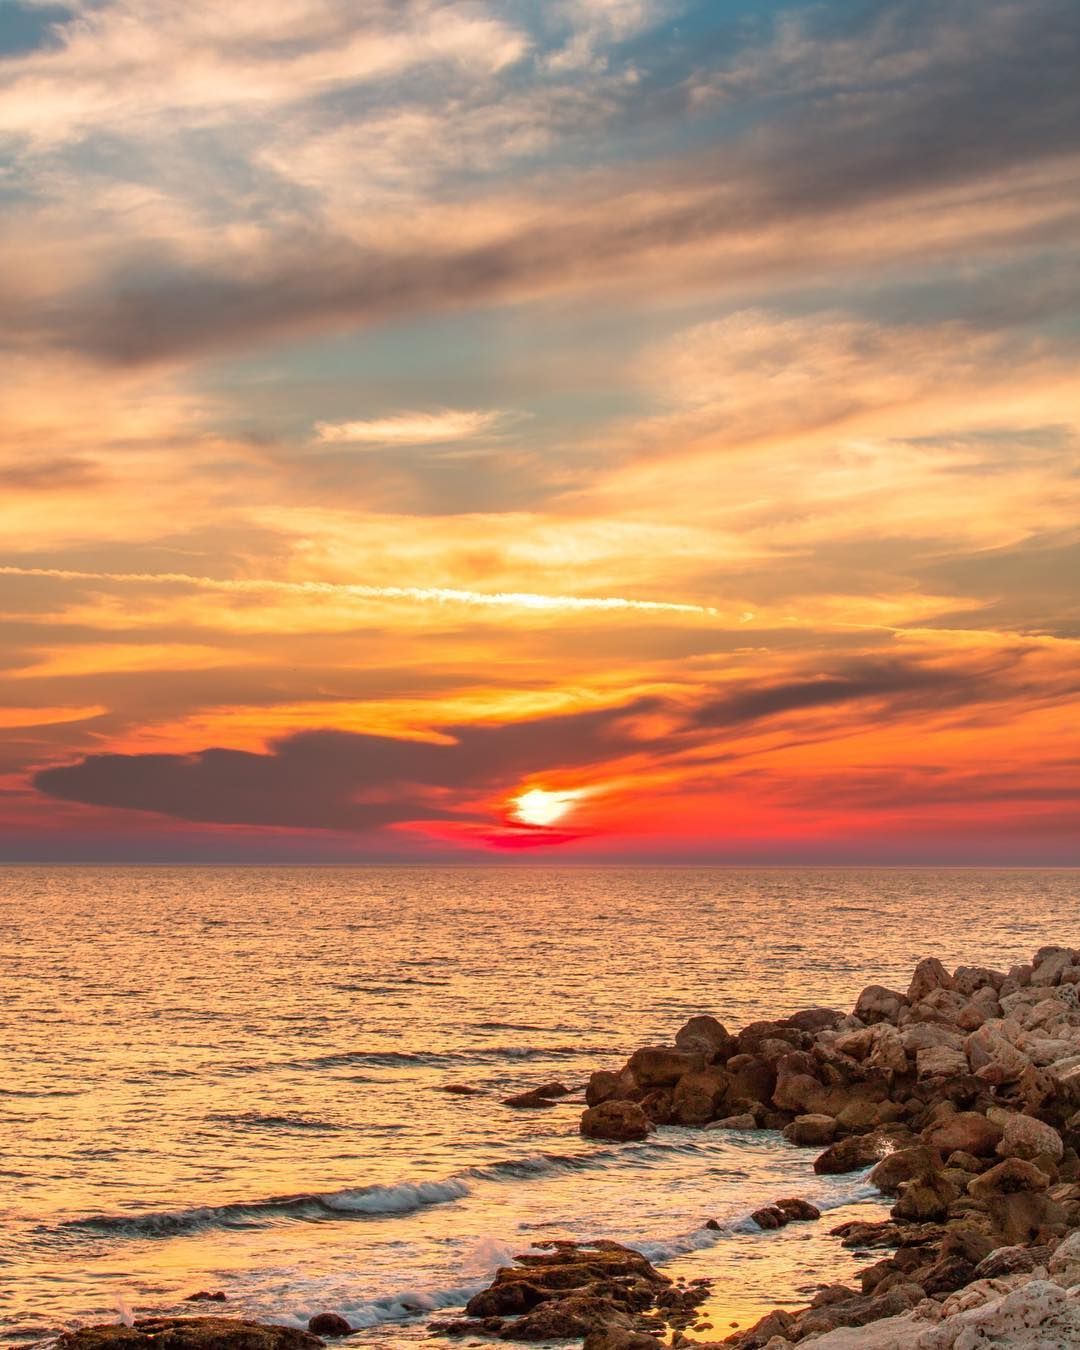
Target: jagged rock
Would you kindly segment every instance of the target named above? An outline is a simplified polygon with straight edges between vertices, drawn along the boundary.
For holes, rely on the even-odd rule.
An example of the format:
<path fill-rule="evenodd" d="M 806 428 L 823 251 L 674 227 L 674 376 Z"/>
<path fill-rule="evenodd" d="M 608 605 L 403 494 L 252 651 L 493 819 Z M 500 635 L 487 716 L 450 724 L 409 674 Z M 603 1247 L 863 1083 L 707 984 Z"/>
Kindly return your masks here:
<path fill-rule="evenodd" d="M 1005 974 L 985 967 L 961 966 L 954 971 L 952 978 L 953 989 L 969 998 L 980 990 L 988 987 L 996 993 L 1004 982 Z"/>
<path fill-rule="evenodd" d="M 562 1083 L 552 1082 L 531 1090 L 502 1099 L 502 1104 L 517 1109 L 544 1108 L 554 1106 L 556 1099 L 569 1095 L 570 1090 Z"/>
<path fill-rule="evenodd" d="M 325 1312 L 316 1315 L 309 1319 L 308 1330 L 314 1335 L 321 1337 L 339 1338 L 351 1335 L 353 1331 L 351 1324 L 337 1313 Z"/>
<path fill-rule="evenodd" d="M 920 961 L 917 965 L 907 992 L 907 998 L 910 1004 L 918 1003 L 936 989 L 952 990 L 952 979 L 938 958 L 928 957 Z"/>
<path fill-rule="evenodd" d="M 688 1053 L 704 1055 L 709 1063 L 725 1060 L 735 1052 L 735 1039 L 715 1017 L 703 1015 L 691 1018 L 675 1035 L 675 1045 L 678 1050 Z"/>
<path fill-rule="evenodd" d="M 845 1301 L 831 1303 L 819 1309 L 812 1309 L 798 1318 L 799 1340 L 842 1327 L 864 1327 L 871 1323 L 902 1314 L 915 1306 L 925 1297 L 923 1289 L 916 1284 L 900 1283 L 880 1295 L 857 1295 Z"/>
<path fill-rule="evenodd" d="M 606 1100 L 596 1106 L 587 1108 L 581 1117 L 580 1132 L 588 1137 L 624 1142 L 646 1139 L 651 1123 L 639 1104 L 625 1101 Z"/>
<path fill-rule="evenodd" d="M 551 1297 L 552 1293 L 525 1279 L 502 1282 L 497 1280 L 492 1286 L 473 1295 L 466 1304 L 465 1311 L 467 1317 L 482 1319 L 497 1316 L 514 1316 L 524 1314 Z"/>
<path fill-rule="evenodd" d="M 139 1318 L 131 1327 L 120 1324 L 98 1325 L 62 1333 L 55 1342 L 55 1350 L 317 1350 L 325 1344 L 318 1336 L 294 1328 L 260 1323 L 251 1320 L 215 1317 L 175 1318 Z"/>
<path fill-rule="evenodd" d="M 579 1295 L 543 1302 L 534 1309 L 510 1324 L 501 1333 L 501 1339 L 515 1341 L 538 1341 L 578 1339 L 592 1332 L 607 1332 L 614 1329 L 631 1330 L 633 1326 L 631 1315 L 610 1299 L 586 1295 Z"/>
<path fill-rule="evenodd" d="M 763 1350 L 772 1338 L 778 1335 L 788 1339 L 796 1329 L 796 1321 L 792 1315 L 781 1309 L 775 1309 L 745 1331 L 730 1339 L 739 1345 L 740 1350 Z"/>

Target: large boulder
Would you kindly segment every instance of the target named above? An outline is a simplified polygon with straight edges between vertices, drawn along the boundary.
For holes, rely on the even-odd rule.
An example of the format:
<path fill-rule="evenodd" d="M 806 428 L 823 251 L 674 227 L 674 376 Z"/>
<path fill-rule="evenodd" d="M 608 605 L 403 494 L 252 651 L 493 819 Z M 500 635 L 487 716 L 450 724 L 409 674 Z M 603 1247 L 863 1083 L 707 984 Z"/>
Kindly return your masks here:
<path fill-rule="evenodd" d="M 783 1135 L 791 1143 L 804 1147 L 810 1146 L 821 1147 L 830 1143 L 834 1140 L 837 1130 L 837 1122 L 833 1117 L 822 1114 L 807 1114 L 799 1116 L 784 1128 Z"/>
<path fill-rule="evenodd" d="M 907 999 L 913 1005 L 924 999 L 935 990 L 951 990 L 953 986 L 952 978 L 938 959 L 933 957 L 926 957 L 918 963 L 913 974 L 907 993 Z"/>
<path fill-rule="evenodd" d="M 814 1161 L 814 1171 L 819 1174 L 840 1174 L 858 1170 L 875 1164 L 894 1147 L 894 1139 L 877 1133 L 853 1135 L 835 1142 Z"/>
<path fill-rule="evenodd" d="M 611 1299 L 592 1295 L 575 1295 L 564 1298 L 546 1301 L 507 1326 L 500 1333 L 501 1339 L 515 1341 L 545 1341 L 579 1339 L 593 1332 L 604 1332 L 614 1329 L 632 1330 L 633 1324 L 632 1317 L 625 1309 Z"/>
<path fill-rule="evenodd" d="M 582 1135 L 593 1138 L 623 1142 L 646 1139 L 651 1127 L 649 1119 L 639 1104 L 625 1101 L 609 1100 L 584 1110 L 580 1123 L 580 1131 Z"/>
<path fill-rule="evenodd" d="M 730 1080 L 724 1069 L 713 1067 L 684 1074 L 676 1084 L 672 1098 L 672 1121 L 687 1126 L 701 1126 L 716 1118 L 721 1111 Z"/>
<path fill-rule="evenodd" d="M 627 1067 L 642 1089 L 674 1085 L 686 1073 L 699 1070 L 705 1067 L 705 1057 L 699 1053 L 690 1053 L 667 1047 L 647 1047 L 638 1050 L 631 1056 Z"/>
<path fill-rule="evenodd" d="M 978 1112 L 959 1112 L 944 1117 L 924 1129 L 921 1136 L 922 1142 L 930 1148 L 936 1149 L 946 1156 L 957 1151 L 968 1153 L 978 1158 L 992 1157 L 1003 1135 L 1002 1128 Z"/>
<path fill-rule="evenodd" d="M 585 1097 L 587 1105 L 591 1107 L 618 1096 L 620 1091 L 620 1075 L 612 1071 L 604 1070 L 598 1070 L 591 1074 L 586 1087 Z"/>
<path fill-rule="evenodd" d="M 941 1159 L 937 1151 L 921 1144 L 907 1148 L 894 1150 L 883 1157 L 869 1174 L 869 1181 L 884 1194 L 893 1196 L 897 1195 L 901 1184 L 907 1182 L 928 1177 L 940 1169 Z"/>
<path fill-rule="evenodd" d="M 131 1327 L 120 1324 L 96 1325 L 62 1333 L 55 1342 L 55 1350 L 317 1350 L 325 1344 L 318 1336 L 294 1328 L 260 1323 L 245 1319 L 213 1317 L 179 1318 L 139 1318 Z"/>
<path fill-rule="evenodd" d="M 725 1060 L 735 1051 L 735 1039 L 715 1017 L 702 1015 L 691 1018 L 676 1034 L 675 1045 L 678 1050 L 693 1054 L 703 1054 L 709 1063 Z"/>
<path fill-rule="evenodd" d="M 908 1006 L 908 1000 L 903 994 L 879 985 L 870 985 L 865 988 L 859 996 L 854 1007 L 854 1014 L 865 1023 L 870 1024 L 886 1021 L 894 1024 L 898 1021 L 901 1011 Z"/>
<path fill-rule="evenodd" d="M 1011 1194 L 1017 1192 L 1044 1192 L 1050 1184 L 1050 1177 L 1030 1162 L 1019 1158 L 1009 1158 L 973 1178 L 968 1185 L 969 1194 L 977 1198 L 985 1198 L 995 1194 Z"/>
<path fill-rule="evenodd" d="M 1058 1131 L 1048 1124 L 1029 1116 L 1010 1113 L 1004 1123 L 1004 1134 L 997 1148 L 998 1154 L 1004 1158 L 1017 1158 L 1032 1161 L 1045 1157 L 1057 1163 L 1064 1155 L 1064 1143 Z"/>

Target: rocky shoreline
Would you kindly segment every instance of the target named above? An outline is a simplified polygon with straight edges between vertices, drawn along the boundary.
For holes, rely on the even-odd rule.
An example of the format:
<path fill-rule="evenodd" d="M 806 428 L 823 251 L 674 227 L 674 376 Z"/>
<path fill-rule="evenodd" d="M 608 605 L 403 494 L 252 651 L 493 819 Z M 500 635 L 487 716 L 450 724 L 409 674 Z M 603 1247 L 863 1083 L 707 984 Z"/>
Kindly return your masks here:
<path fill-rule="evenodd" d="M 813 1163 L 817 1173 L 869 1171 L 869 1180 L 895 1201 L 888 1220 L 846 1223 L 830 1231 L 844 1246 L 873 1259 L 858 1273 L 859 1287 L 827 1285 L 800 1311 L 777 1310 L 722 1341 L 694 1341 L 686 1334 L 701 1291 L 684 1292 L 650 1267 L 628 1281 L 612 1281 L 594 1261 L 594 1248 L 566 1246 L 551 1257 L 522 1256 L 469 1304 L 465 1319 L 432 1324 L 438 1334 L 470 1332 L 507 1340 L 583 1337 L 586 1350 L 645 1350 L 670 1328 L 672 1346 L 729 1345 L 745 1350 L 777 1350 L 803 1341 L 822 1350 L 965 1350 L 991 1341 L 1037 1350 L 1080 1343 L 1080 951 L 1049 945 L 1007 972 L 968 966 L 950 972 L 934 957 L 919 962 L 906 992 L 869 985 L 849 1012 L 817 1007 L 730 1033 L 714 1016 L 696 1016 L 677 1032 L 673 1045 L 639 1048 L 618 1071 L 598 1070 L 589 1079 L 580 1129 L 588 1137 L 619 1141 L 641 1140 L 661 1125 L 734 1130 L 778 1129 L 795 1145 L 823 1149 Z M 802 1202 L 784 1200 L 755 1212 L 753 1220 L 765 1229 L 816 1216 L 791 1210 Z"/>
<path fill-rule="evenodd" d="M 991 1343 L 1041 1350 L 1080 1344 L 1080 950 L 1048 945 L 1007 972 L 964 965 L 951 973 L 934 957 L 919 962 L 906 992 L 870 985 L 849 1012 L 816 1007 L 730 1033 L 714 1016 L 697 1016 L 679 1030 L 672 1045 L 642 1047 L 620 1068 L 592 1073 L 580 1125 L 583 1136 L 614 1141 L 640 1140 L 663 1125 L 732 1130 L 780 1130 L 793 1145 L 820 1149 L 813 1170 L 830 1174 L 861 1172 L 894 1203 L 888 1220 L 840 1224 L 829 1233 L 866 1260 L 855 1285 L 823 1285 L 803 1310 L 776 1310 L 720 1342 L 690 1337 L 713 1328 L 698 1315 L 709 1281 L 672 1282 L 638 1252 L 611 1241 L 551 1243 L 519 1257 L 468 1303 L 464 1315 L 430 1324 L 431 1334 L 510 1341 L 584 1340 L 584 1350 L 655 1350 L 658 1343 L 774 1350 L 805 1342 L 820 1350 L 965 1350 Z M 152 1345 L 170 1350 L 309 1350 L 324 1343 L 309 1333 L 220 1318 L 152 1319 L 127 1327 L 92 1327 L 60 1337 L 59 1350 L 129 1350 Z M 762 1229 L 821 1219 L 805 1199 L 781 1198 L 751 1216 Z M 508 1106 L 546 1106 L 562 1084 L 531 1094 L 544 1100 L 510 1099 Z M 330 1336 L 347 1326 L 326 1321 L 311 1330 Z"/>

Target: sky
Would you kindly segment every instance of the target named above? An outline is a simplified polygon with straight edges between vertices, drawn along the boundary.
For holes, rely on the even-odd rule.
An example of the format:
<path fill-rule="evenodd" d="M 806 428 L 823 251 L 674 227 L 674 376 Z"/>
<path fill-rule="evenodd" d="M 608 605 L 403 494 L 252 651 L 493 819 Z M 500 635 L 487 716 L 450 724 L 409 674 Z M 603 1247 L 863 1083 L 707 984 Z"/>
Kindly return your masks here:
<path fill-rule="evenodd" d="M 258 6 L 160 0 L 0 0 L 0 853 L 7 861 L 452 861 L 1078 865 L 1080 855 L 1080 8 L 1071 0 L 264 0 Z"/>

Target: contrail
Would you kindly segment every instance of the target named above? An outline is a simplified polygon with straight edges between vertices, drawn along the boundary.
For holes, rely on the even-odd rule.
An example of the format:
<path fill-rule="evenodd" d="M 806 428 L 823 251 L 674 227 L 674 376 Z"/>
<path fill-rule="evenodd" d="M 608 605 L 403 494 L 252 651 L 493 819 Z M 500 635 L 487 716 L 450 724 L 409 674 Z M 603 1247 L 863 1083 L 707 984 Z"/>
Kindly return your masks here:
<path fill-rule="evenodd" d="M 620 597 L 592 597 L 549 595 L 527 592 L 486 592 L 443 587 L 386 586 L 310 581 L 297 582 L 261 579 L 223 579 L 180 573 L 131 573 L 11 566 L 0 566 L 0 575 L 130 584 L 169 584 L 195 587 L 203 590 L 230 593 L 282 593 L 313 596 L 343 596 L 372 600 L 400 600 L 417 603 L 452 604 L 485 607 L 501 607 L 574 612 L 600 611 L 660 612 L 716 616 L 719 612 L 712 607 L 688 603 L 640 600 Z"/>

